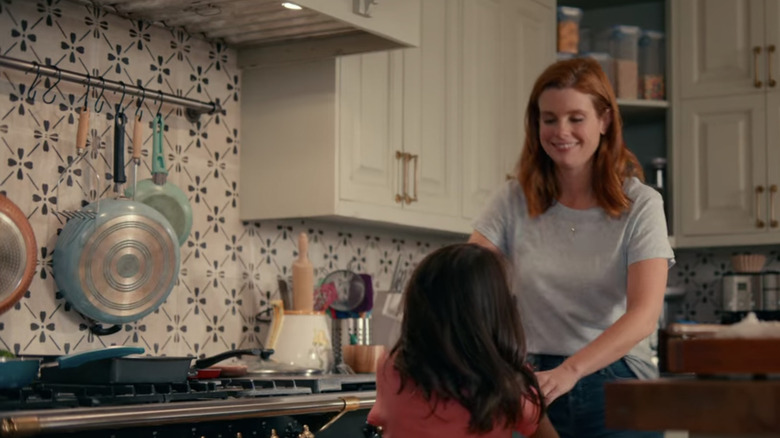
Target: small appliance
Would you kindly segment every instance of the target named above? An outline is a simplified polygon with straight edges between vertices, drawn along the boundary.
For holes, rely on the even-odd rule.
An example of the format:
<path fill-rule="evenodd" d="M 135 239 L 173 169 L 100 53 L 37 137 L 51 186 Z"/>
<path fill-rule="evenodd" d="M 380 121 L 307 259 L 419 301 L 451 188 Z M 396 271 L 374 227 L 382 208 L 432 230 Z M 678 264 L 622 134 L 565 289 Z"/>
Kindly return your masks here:
<path fill-rule="evenodd" d="M 748 312 L 754 312 L 761 320 L 780 320 L 780 273 L 773 271 L 765 271 L 752 273 L 725 273 L 722 278 L 722 296 L 721 307 L 722 323 L 728 324 L 740 321 Z"/>

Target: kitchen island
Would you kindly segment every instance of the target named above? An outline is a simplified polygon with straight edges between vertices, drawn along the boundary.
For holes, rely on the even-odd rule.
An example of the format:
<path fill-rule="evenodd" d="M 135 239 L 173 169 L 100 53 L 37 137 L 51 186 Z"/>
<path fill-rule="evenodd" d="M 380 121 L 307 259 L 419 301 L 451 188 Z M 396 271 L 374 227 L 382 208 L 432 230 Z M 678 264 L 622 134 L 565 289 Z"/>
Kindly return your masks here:
<path fill-rule="evenodd" d="M 609 383 L 606 387 L 606 421 L 608 427 L 619 429 L 649 430 L 687 430 L 692 438 L 706 436 L 743 437 L 780 437 L 780 379 L 754 378 L 746 375 L 726 378 L 672 377 L 641 381 L 634 380 Z"/>

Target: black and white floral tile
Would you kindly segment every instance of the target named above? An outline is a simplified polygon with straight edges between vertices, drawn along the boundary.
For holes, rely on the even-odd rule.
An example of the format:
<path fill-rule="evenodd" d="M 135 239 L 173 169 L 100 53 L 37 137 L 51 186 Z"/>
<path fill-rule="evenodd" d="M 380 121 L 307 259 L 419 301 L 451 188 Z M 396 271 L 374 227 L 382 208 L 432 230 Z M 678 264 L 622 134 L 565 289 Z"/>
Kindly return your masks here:
<path fill-rule="evenodd" d="M 289 278 L 293 260 L 297 257 L 297 234 L 310 233 L 310 255 L 318 280 L 332 270 L 348 268 L 373 275 L 375 290 L 387 290 L 396 264 L 407 270 L 434 248 L 460 239 L 312 221 L 290 220 L 243 224 L 238 218 L 239 119 L 240 74 L 233 49 L 145 22 L 124 19 L 88 5 L 64 0 L 0 0 L 0 51 L 2 55 L 88 74 L 204 101 L 219 101 L 224 112 L 202 116 L 198 123 L 188 123 L 181 108 L 162 103 L 166 126 L 164 146 L 169 173 L 168 180 L 186 191 L 194 212 L 193 230 L 181 250 L 181 269 L 176 287 L 159 309 L 136 322 L 125 324 L 119 333 L 98 338 L 89 332 L 86 321 L 62 297 L 52 277 L 52 252 L 63 223 L 54 212 L 76 208 L 92 199 L 89 188 L 95 186 L 78 167 L 67 167 L 75 158 L 76 121 L 87 91 L 83 87 L 54 78 L 41 80 L 30 93 L 35 74 L 0 67 L 0 190 L 20 207 L 33 226 L 39 248 L 37 271 L 28 292 L 13 308 L 0 316 L 0 348 L 28 354 L 61 354 L 115 344 L 143 345 L 152 354 L 181 355 L 215 354 L 230 348 L 256 346 L 266 338 L 266 326 L 255 318 L 268 313 L 270 300 L 279 298 L 278 277 Z M 677 264 L 670 273 L 670 283 L 684 285 L 690 289 L 685 302 L 686 316 L 703 322 L 717 319 L 718 283 L 733 250 L 678 251 Z M 98 138 L 100 158 L 91 162 L 103 176 L 109 173 L 112 106 L 122 101 L 121 94 L 91 90 L 88 102 L 92 111 L 90 129 Z M 151 139 L 146 135 L 139 179 L 149 178 Z M 141 104 L 147 133 L 151 115 L 157 112 L 158 105 L 151 97 Z M 776 249 L 758 249 L 769 255 L 771 267 L 780 268 L 780 255 Z M 128 115 L 140 101 L 125 98 Z"/>
<path fill-rule="evenodd" d="M 35 83 L 35 73 L 0 68 L 0 190 L 21 208 L 33 226 L 39 248 L 37 272 L 26 296 L 0 318 L 0 348 L 30 354 L 60 354 L 114 344 L 141 345 L 150 353 L 172 355 L 211 354 L 237 347 L 256 346 L 266 338 L 265 325 L 256 321 L 256 314 L 267 315 L 270 300 L 278 297 L 277 277 L 290 277 L 290 268 L 297 253 L 297 235 L 303 231 L 310 233 L 310 258 L 314 261 L 318 279 L 333 270 L 348 267 L 375 275 L 377 289 L 388 282 L 399 259 L 408 266 L 443 240 L 423 239 L 298 220 L 244 224 L 238 220 L 239 112 L 239 77 L 234 50 L 146 22 L 127 20 L 82 3 L 66 1 L 0 0 L 0 55 L 143 86 L 150 91 L 146 99 L 122 98 L 121 93 L 91 91 L 89 98 L 91 135 L 98 138 L 100 158 L 83 160 L 68 168 L 77 156 L 75 145 L 77 121 L 87 90 L 79 85 L 50 78 Z M 150 177 L 150 118 L 159 108 L 152 89 L 203 101 L 218 101 L 225 111 L 214 115 L 204 115 L 196 124 L 187 121 L 181 108 L 163 103 L 161 110 L 165 117 L 164 146 L 170 181 L 185 191 L 194 210 L 191 235 L 181 248 L 181 268 L 177 285 L 158 310 L 136 322 L 125 324 L 119 333 L 102 337 L 91 336 L 86 320 L 63 299 L 52 276 L 52 253 L 63 222 L 54 212 L 76 209 L 92 199 L 89 190 L 97 185 L 83 166 L 94 165 L 103 181 L 99 191 L 109 197 L 108 165 L 111 161 L 113 106 L 121 101 L 128 116 L 140 105 L 146 133 L 139 179 Z"/>

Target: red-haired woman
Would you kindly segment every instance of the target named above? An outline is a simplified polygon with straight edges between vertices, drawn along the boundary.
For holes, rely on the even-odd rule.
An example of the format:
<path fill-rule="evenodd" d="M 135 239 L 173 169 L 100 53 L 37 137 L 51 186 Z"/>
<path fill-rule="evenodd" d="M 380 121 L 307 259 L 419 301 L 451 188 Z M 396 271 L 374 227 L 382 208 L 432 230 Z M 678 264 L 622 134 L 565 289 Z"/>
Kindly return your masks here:
<path fill-rule="evenodd" d="M 655 190 L 643 184 L 643 172 L 634 154 L 626 147 L 622 135 L 622 123 L 613 90 L 596 60 L 580 58 L 557 62 L 546 69 L 536 81 L 527 106 L 525 143 L 517 168 L 517 177 L 499 190 L 474 224 L 474 232 L 469 240 L 503 254 L 513 265 L 513 288 L 524 323 L 531 361 L 536 367 L 540 387 L 549 404 L 549 417 L 561 437 L 662 436 L 655 432 L 608 431 L 604 423 L 604 383 L 616 379 L 657 377 L 658 371 L 651 359 L 649 336 L 655 332 L 662 307 L 668 269 L 674 262 L 674 254 L 669 244 L 662 198 Z"/>

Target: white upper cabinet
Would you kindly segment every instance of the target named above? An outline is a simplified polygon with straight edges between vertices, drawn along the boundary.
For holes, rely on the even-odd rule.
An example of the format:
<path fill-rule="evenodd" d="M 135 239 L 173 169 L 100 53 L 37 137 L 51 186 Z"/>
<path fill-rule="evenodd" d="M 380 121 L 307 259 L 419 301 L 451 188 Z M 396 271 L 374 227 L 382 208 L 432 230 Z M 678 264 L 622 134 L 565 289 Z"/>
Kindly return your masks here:
<path fill-rule="evenodd" d="M 673 12 L 679 19 L 678 33 L 679 56 L 673 61 L 679 65 L 681 98 L 702 97 L 738 94 L 760 94 L 770 86 L 769 81 L 776 81 L 779 72 L 777 30 L 779 20 L 777 0 L 688 0 L 672 2 Z"/>
<path fill-rule="evenodd" d="M 374 35 L 395 41 L 405 46 L 415 47 L 420 46 L 421 19 L 420 14 L 422 0 L 394 0 L 390 1 L 364 0 L 298 0 L 294 2 L 310 10 L 319 12 L 327 16 L 351 25 L 358 29 L 363 29 Z"/>
<path fill-rule="evenodd" d="M 463 140 L 463 215 L 471 218 L 476 217 L 489 197 L 497 188 L 504 177 L 504 168 L 501 158 L 502 94 L 503 90 L 501 29 L 502 9 L 500 0 L 472 0 L 464 2 L 464 11 L 463 114 L 462 136 Z"/>
<path fill-rule="evenodd" d="M 508 178 L 512 177 L 524 143 L 525 135 L 525 109 L 534 82 L 541 71 L 555 60 L 555 13 L 553 7 L 533 1 L 503 0 L 479 0 L 466 2 L 464 13 L 464 61 L 463 92 L 464 106 L 463 139 L 463 215 L 471 220 L 479 214 L 494 191 Z"/>
<path fill-rule="evenodd" d="M 344 57 L 339 60 L 340 132 L 340 198 L 351 213 L 392 223 L 441 229 L 446 231 L 465 232 L 466 225 L 460 216 L 458 167 L 461 163 L 459 141 L 457 133 L 459 112 L 457 89 L 451 85 L 459 82 L 458 22 L 460 15 L 458 2 L 443 0 L 429 0 L 423 3 L 422 15 L 424 23 L 421 47 L 376 54 Z M 382 205 L 391 209 L 374 209 L 372 205 Z"/>
<path fill-rule="evenodd" d="M 336 61 L 337 75 L 338 129 L 337 138 L 338 168 L 340 200 L 394 207 L 398 204 L 395 195 L 402 178 L 396 173 L 399 168 L 395 154 L 403 149 L 402 136 L 402 73 L 401 52 L 394 51 L 371 54 L 346 56 Z"/>
<path fill-rule="evenodd" d="M 683 2 L 673 2 L 674 32 L 680 35 L 673 63 L 677 65 L 680 83 L 675 89 L 678 144 L 674 161 L 676 242 L 680 247 L 765 244 L 780 243 L 780 228 L 778 224 L 778 187 L 780 183 L 780 93 L 777 80 L 778 25 L 780 21 L 780 3 L 776 0 L 696 0 Z"/>
<path fill-rule="evenodd" d="M 471 233 L 470 221 L 498 186 L 519 155 L 522 145 L 522 122 L 529 78 L 551 61 L 554 30 L 554 10 L 531 0 L 424 0 L 421 13 L 420 47 L 270 66 L 259 69 L 245 69 L 242 80 L 242 112 L 241 219 L 246 220 L 311 217 L 364 221 L 462 234 Z"/>

